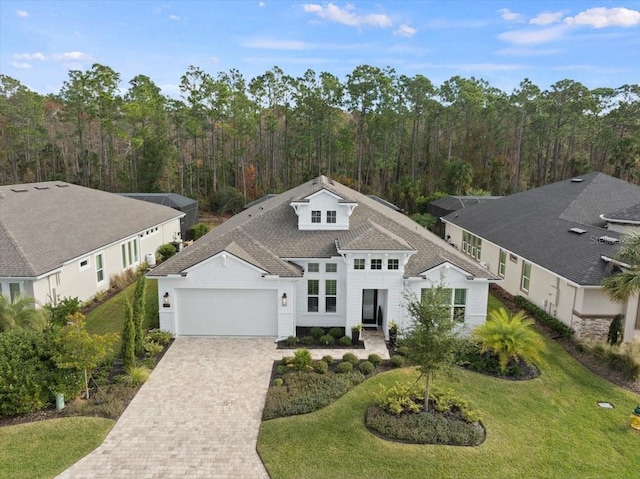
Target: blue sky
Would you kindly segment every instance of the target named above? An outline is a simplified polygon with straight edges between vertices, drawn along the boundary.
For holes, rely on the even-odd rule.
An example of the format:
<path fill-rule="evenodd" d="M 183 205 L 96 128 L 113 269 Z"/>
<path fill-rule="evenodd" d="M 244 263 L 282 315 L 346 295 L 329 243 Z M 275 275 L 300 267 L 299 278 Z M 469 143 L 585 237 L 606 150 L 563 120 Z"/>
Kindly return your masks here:
<path fill-rule="evenodd" d="M 287 74 L 298 77 L 308 69 L 331 72 L 342 79 L 358 65 L 390 66 L 403 75 L 423 74 L 438 86 L 454 75 L 481 78 L 509 93 L 526 77 L 544 89 L 564 78 L 580 81 L 589 88 L 613 87 L 640 82 L 640 0 L 487 1 L 483 0 L 307 2 L 283 1 L 167 1 L 145 0 L 113 1 L 22 1 L 0 0 L 0 73 L 11 76 L 39 93 L 58 93 L 70 69 L 87 70 L 94 63 L 105 64 L 121 74 L 123 91 L 131 78 L 140 73 L 148 76 L 167 94 L 178 98 L 180 78 L 191 64 L 213 74 L 234 68 L 250 79 L 277 65 Z"/>

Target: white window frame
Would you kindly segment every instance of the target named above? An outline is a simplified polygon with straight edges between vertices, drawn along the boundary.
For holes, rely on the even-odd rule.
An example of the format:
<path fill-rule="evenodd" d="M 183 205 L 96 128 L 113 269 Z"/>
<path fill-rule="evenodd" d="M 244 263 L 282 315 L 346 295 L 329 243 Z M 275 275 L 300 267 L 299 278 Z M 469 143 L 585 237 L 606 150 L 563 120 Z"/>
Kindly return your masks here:
<path fill-rule="evenodd" d="M 446 301 L 443 305 L 449 308 L 450 312 L 450 317 L 461 323 L 465 321 L 466 317 L 467 297 L 467 288 L 443 288 L 442 290 L 445 296 L 443 296 L 443 302 Z M 428 288 L 421 288 L 421 300 L 424 300 L 425 292 Z M 463 300 L 459 301 L 459 296 L 463 296 Z M 459 313 L 461 310 L 462 314 Z"/>
<path fill-rule="evenodd" d="M 387 264 L 387 269 L 390 270 L 399 270 L 399 260 L 397 259 L 388 259 Z"/>
<path fill-rule="evenodd" d="M 382 270 L 382 259 L 380 258 L 372 258 L 370 261 L 370 269 L 378 271 L 378 270 Z M 375 268 L 374 266 L 375 264 Z"/>
<path fill-rule="evenodd" d="M 8 283 L 9 287 L 9 299 L 12 303 L 14 300 L 15 296 L 21 296 L 22 294 L 22 287 L 21 283 L 11 282 Z M 17 286 L 17 292 L 15 289 Z"/>
<path fill-rule="evenodd" d="M 136 265 L 140 263 L 140 254 L 139 239 L 137 236 L 122 243 L 120 248 L 122 269 L 126 269 Z"/>
<path fill-rule="evenodd" d="M 314 224 L 321 224 L 322 220 L 322 211 L 320 210 L 312 210 L 311 213 L 311 223 Z"/>
<path fill-rule="evenodd" d="M 326 223 L 329 224 L 336 224 L 337 222 L 337 211 L 335 210 L 330 210 L 326 211 Z"/>
<path fill-rule="evenodd" d="M 315 279 L 307 279 L 307 313 L 320 313 L 320 305 L 319 301 L 320 295 L 320 279 L 313 278 Z M 316 304 L 315 310 L 311 310 L 309 300 L 315 298 Z M 311 287 L 312 283 L 317 285 L 315 293 L 311 293 Z"/>
<path fill-rule="evenodd" d="M 96 281 L 97 285 L 105 284 L 106 280 L 105 264 L 104 257 L 104 252 L 102 252 L 95 254 L 94 259 L 96 267 Z M 102 279 L 99 277 L 102 276 Z"/>
<path fill-rule="evenodd" d="M 522 269 L 521 274 L 521 291 L 528 293 L 530 289 L 531 281 L 531 270 L 532 270 L 531 266 L 532 264 L 526 261 L 523 261 Z M 528 274 L 526 273 L 528 268 Z"/>
<path fill-rule="evenodd" d="M 498 275 L 503 278 L 505 277 L 506 269 L 507 252 L 504 250 L 500 249 L 499 254 L 499 258 Z"/>
<path fill-rule="evenodd" d="M 354 270 L 365 270 L 366 268 L 366 259 L 364 258 L 354 258 Z"/>
<path fill-rule="evenodd" d="M 337 295 L 338 283 L 337 279 L 325 279 L 325 313 L 331 313 L 329 314 L 337 313 Z M 333 306 L 333 310 L 329 310 L 328 301 L 331 297 L 335 301 Z M 334 294 L 330 294 L 329 283 L 332 283 L 335 287 L 332 292 Z"/>
<path fill-rule="evenodd" d="M 337 263 L 326 263 L 325 268 L 325 273 L 337 273 Z"/>
<path fill-rule="evenodd" d="M 79 271 L 83 271 L 90 268 L 91 264 L 90 259 L 90 257 L 86 257 L 79 260 Z M 83 266 L 83 262 L 85 263 Z"/>

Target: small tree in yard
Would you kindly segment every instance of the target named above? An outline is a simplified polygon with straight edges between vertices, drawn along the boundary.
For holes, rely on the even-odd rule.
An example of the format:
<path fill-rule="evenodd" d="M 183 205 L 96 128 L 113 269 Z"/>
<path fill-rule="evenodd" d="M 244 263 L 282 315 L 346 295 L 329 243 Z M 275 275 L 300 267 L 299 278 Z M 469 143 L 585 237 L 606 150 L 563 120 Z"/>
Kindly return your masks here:
<path fill-rule="evenodd" d="M 53 358 L 59 368 L 64 369 L 68 368 L 83 370 L 86 395 L 87 400 L 89 397 L 89 387 L 88 380 L 89 372 L 94 370 L 110 353 L 113 345 L 117 339 L 117 334 L 93 335 L 86 330 L 85 316 L 79 312 L 67 317 L 68 323 L 62 329 L 56 340 L 57 351 Z"/>
<path fill-rule="evenodd" d="M 135 345 L 136 329 L 133 317 L 133 310 L 131 304 L 127 299 L 125 303 L 125 319 L 122 332 L 121 351 L 121 355 L 124 369 L 128 370 L 135 365 Z"/>
<path fill-rule="evenodd" d="M 133 321 L 135 326 L 134 349 L 135 355 L 139 356 L 143 355 L 144 351 L 143 338 L 144 340 L 144 322 L 146 311 L 146 299 L 145 295 L 146 285 L 146 277 L 142 274 L 137 280 L 134 294 L 132 310 Z"/>
<path fill-rule="evenodd" d="M 410 360 L 418 365 L 418 368 L 425 377 L 425 393 L 424 406 L 425 412 L 429 410 L 429 395 L 430 381 L 436 372 L 448 368 L 456 362 L 456 354 L 463 346 L 463 340 L 460 335 L 460 323 L 454 319 L 450 309 L 450 301 L 447 290 L 440 284 L 433 287 L 424 289 L 421 300 L 409 295 L 405 294 L 406 307 L 411 319 L 409 327 L 398 341 L 399 350 Z"/>

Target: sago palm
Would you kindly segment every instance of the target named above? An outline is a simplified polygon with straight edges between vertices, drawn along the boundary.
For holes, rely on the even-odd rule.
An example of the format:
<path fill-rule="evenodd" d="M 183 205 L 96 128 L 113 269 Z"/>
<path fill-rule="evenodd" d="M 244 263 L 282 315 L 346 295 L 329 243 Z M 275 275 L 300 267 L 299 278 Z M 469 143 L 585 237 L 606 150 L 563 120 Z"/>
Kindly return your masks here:
<path fill-rule="evenodd" d="M 535 360 L 540 361 L 539 353 L 544 345 L 539 335 L 533 327 L 533 322 L 527 318 L 523 311 L 513 315 L 503 308 L 490 311 L 486 323 L 474 329 L 474 335 L 482 342 L 482 352 L 490 351 L 498 357 L 501 370 L 505 371 L 510 359 L 516 360 L 520 359 L 529 364 Z"/>

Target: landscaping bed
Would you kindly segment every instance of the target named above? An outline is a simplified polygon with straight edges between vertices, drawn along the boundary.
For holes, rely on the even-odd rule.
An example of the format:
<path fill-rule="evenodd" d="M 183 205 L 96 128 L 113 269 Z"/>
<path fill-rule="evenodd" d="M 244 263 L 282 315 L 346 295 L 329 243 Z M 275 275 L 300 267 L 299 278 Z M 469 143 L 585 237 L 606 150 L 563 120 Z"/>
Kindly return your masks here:
<path fill-rule="evenodd" d="M 364 349 L 365 347 L 363 342 L 359 340 L 355 342 L 345 334 L 345 328 L 339 327 L 326 328 L 314 327 L 296 327 L 296 336 L 291 336 L 283 340 L 277 342 L 277 349 L 284 349 L 294 350 L 302 348 L 325 349 Z"/>

